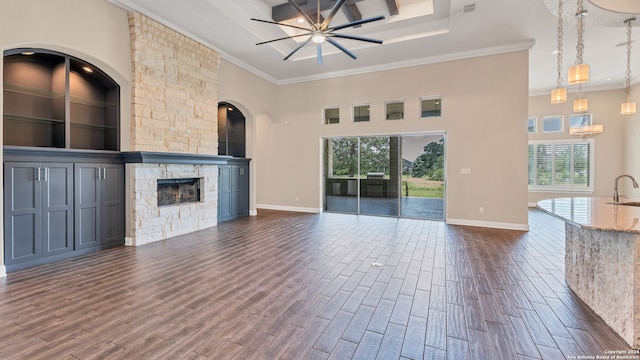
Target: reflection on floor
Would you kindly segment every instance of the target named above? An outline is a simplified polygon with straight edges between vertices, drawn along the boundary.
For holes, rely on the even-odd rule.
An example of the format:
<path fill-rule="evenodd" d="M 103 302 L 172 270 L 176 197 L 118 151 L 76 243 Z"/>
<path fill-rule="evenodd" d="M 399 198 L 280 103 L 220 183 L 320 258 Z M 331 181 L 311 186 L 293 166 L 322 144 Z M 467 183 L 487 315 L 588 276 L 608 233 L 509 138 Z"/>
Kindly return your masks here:
<path fill-rule="evenodd" d="M 425 219 L 438 220 L 444 220 L 444 199 L 432 198 L 404 197 L 403 195 L 400 204 L 401 217 Z M 398 216 L 398 200 L 394 198 L 386 198 L 360 197 L 360 213 L 373 215 Z M 326 198 L 326 211 L 330 212 L 351 213 L 358 213 L 358 199 L 354 196 L 340 196 L 328 195 Z"/>

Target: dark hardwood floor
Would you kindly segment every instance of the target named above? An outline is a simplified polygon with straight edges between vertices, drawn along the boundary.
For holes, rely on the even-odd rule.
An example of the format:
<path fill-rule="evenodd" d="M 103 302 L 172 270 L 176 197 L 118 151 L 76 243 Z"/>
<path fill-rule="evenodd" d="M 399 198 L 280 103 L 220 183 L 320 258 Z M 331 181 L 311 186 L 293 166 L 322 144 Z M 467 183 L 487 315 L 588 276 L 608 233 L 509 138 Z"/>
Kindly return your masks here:
<path fill-rule="evenodd" d="M 15 272 L 0 280 L 0 359 L 446 359 L 563 359 L 570 356 L 603 354 L 607 351 L 630 348 L 571 292 L 564 281 L 564 223 L 536 210 L 530 212 L 531 231 L 523 232 L 446 225 L 441 222 L 333 214 L 304 214 L 260 210 L 259 216 L 222 223 L 211 229 L 136 248 L 121 247 L 87 256 Z"/>

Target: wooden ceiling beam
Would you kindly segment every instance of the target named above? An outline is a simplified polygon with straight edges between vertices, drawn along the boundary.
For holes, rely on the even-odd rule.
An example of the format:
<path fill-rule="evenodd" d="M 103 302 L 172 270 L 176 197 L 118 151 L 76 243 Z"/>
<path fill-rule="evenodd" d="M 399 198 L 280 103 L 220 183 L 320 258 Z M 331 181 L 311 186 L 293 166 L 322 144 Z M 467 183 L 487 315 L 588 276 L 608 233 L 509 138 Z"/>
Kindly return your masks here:
<path fill-rule="evenodd" d="M 390 16 L 398 15 L 399 13 L 399 7 L 398 0 L 386 0 L 386 2 L 389 12 Z"/>
<path fill-rule="evenodd" d="M 352 4 L 347 4 L 342 7 L 342 10 L 345 15 L 346 16 L 348 21 L 350 22 L 362 19 L 362 15 L 359 10 L 357 6 L 358 5 L 354 3 Z M 355 27 L 359 27 L 362 25 L 359 25 Z"/>
<path fill-rule="evenodd" d="M 283 4 L 272 7 L 272 17 L 273 21 L 280 22 L 290 20 L 299 17 L 300 15 L 293 6 L 288 3 Z M 307 14 L 316 14 L 317 10 L 317 0 L 294 0 Z M 321 11 L 329 10 L 335 5 L 335 0 L 320 0 L 320 7 Z M 346 5 L 352 5 L 363 0 L 347 0 Z M 316 19 L 313 16 L 312 19 Z"/>

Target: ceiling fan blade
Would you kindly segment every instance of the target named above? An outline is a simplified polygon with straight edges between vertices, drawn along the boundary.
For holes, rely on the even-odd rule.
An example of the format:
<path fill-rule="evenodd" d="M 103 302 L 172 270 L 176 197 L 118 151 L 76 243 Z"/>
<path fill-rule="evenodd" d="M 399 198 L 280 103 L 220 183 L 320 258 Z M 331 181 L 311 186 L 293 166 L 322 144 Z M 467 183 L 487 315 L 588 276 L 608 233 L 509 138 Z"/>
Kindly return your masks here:
<path fill-rule="evenodd" d="M 298 34 L 300 35 L 295 35 L 284 37 L 262 42 L 256 43 L 256 45 L 260 45 L 269 43 L 282 40 L 295 38 L 296 37 L 305 36 L 309 36 L 309 34 Z"/>
<path fill-rule="evenodd" d="M 360 20 L 358 20 L 344 24 L 335 26 L 332 27 L 327 29 L 327 31 L 332 31 L 350 27 L 367 23 L 382 20 L 386 18 L 382 15 L 374 17 Z"/>
<path fill-rule="evenodd" d="M 322 30 L 326 29 L 333 18 L 346 1 L 347 0 L 338 0 L 334 5 L 329 15 L 323 22 L 320 27 L 321 31 Z"/>
<path fill-rule="evenodd" d="M 315 31 L 316 30 L 318 29 L 314 22 L 302 9 L 295 1 L 291 0 L 287 0 L 289 4 L 291 4 L 304 18 L 312 27 Z"/>
<path fill-rule="evenodd" d="M 323 63 L 322 54 L 322 48 L 321 44 L 317 44 L 317 61 L 318 65 L 321 65 Z"/>
<path fill-rule="evenodd" d="M 287 60 L 294 54 L 308 43 L 311 41 L 311 35 L 308 39 L 303 42 L 290 53 L 282 60 Z"/>
<path fill-rule="evenodd" d="M 382 44 L 383 42 L 382 40 L 367 38 L 356 36 L 342 34 L 330 33 L 331 34 L 327 34 L 327 36 L 330 36 L 342 38 L 354 40 L 364 41 L 373 43 Z"/>
<path fill-rule="evenodd" d="M 326 38 L 326 42 L 327 41 L 339 49 L 352 58 L 355 59 L 357 58 L 356 55 L 355 55 L 338 43 L 334 40 L 329 38 Z"/>
<path fill-rule="evenodd" d="M 250 20 L 272 24 L 284 26 L 306 31 L 310 31 L 310 29 L 297 26 L 288 24 L 287 23 L 277 22 L 267 20 L 263 20 L 254 18 L 251 18 Z"/>

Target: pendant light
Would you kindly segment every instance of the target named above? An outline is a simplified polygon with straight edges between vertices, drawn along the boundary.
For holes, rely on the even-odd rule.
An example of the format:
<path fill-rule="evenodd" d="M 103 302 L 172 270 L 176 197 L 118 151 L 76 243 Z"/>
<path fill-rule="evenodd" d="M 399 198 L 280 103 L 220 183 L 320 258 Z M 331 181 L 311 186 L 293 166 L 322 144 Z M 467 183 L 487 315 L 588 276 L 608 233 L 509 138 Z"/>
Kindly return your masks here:
<path fill-rule="evenodd" d="M 587 82 L 589 79 L 589 65 L 583 63 L 584 43 L 583 44 L 584 26 L 584 19 L 589 12 L 583 7 L 583 0 L 577 0 L 577 10 L 576 14 L 577 22 L 578 42 L 576 47 L 577 53 L 575 65 L 570 67 L 568 73 L 568 83 L 572 85 L 581 84 Z"/>
<path fill-rule="evenodd" d="M 557 41 L 556 55 L 557 59 L 557 79 L 556 88 L 552 90 L 550 96 L 550 100 L 553 104 L 566 102 L 567 98 L 567 89 L 562 86 L 562 63 L 563 29 L 563 19 L 562 21 L 563 14 L 562 1 L 564 0 L 559 0 L 558 9 Z"/>
<path fill-rule="evenodd" d="M 626 102 L 621 104 L 621 115 L 630 115 L 636 113 L 636 102 L 630 100 L 630 92 L 631 70 L 630 64 L 631 56 L 631 34 L 632 22 L 637 18 L 633 17 L 624 21 L 627 25 L 627 56 L 626 79 L 626 88 L 625 86 L 626 94 Z"/>

